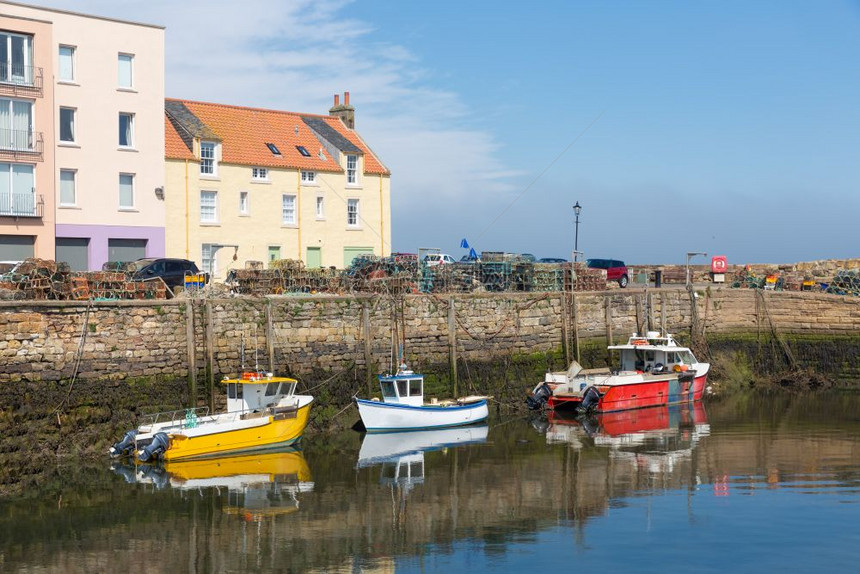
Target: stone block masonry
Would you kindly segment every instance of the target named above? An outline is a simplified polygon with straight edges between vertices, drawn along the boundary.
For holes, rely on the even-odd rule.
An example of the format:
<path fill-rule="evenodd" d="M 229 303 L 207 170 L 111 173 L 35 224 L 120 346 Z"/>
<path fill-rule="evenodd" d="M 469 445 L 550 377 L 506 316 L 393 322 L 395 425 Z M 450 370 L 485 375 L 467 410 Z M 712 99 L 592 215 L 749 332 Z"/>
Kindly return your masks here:
<path fill-rule="evenodd" d="M 692 296 L 683 289 L 622 290 L 582 293 L 497 293 L 444 295 L 409 295 L 399 299 L 380 297 L 282 296 L 196 300 L 94 302 L 90 304 L 79 302 L 0 302 L 0 383 L 60 381 L 73 377 L 88 381 L 188 378 L 197 386 L 237 373 L 243 366 L 301 375 L 323 370 L 338 371 L 354 365 L 369 378 L 389 368 L 393 352 L 402 345 L 407 363 L 416 370 L 449 365 L 461 359 L 476 363 L 517 354 L 563 349 L 572 357 L 579 341 L 606 337 L 620 343 L 635 331 L 664 328 L 675 334 L 689 333 L 694 321 L 708 334 L 755 333 L 773 328 L 788 334 L 850 335 L 860 333 L 860 299 L 817 293 L 759 291 L 711 287 Z"/>

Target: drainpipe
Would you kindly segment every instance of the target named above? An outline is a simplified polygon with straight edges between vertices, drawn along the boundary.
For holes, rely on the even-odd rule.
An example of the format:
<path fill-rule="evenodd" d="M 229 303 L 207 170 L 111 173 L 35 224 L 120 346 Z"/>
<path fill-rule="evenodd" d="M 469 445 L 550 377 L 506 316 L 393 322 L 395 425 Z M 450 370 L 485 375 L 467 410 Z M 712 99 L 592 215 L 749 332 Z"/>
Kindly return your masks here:
<path fill-rule="evenodd" d="M 296 197 L 297 225 L 297 246 L 298 254 L 297 259 L 303 261 L 301 250 L 301 192 L 301 171 L 300 167 L 297 171 L 297 190 Z"/>
<path fill-rule="evenodd" d="M 381 173 L 379 176 L 379 188 L 380 210 L 380 228 L 381 248 L 380 255 L 385 257 L 385 253 L 384 224 L 384 214 L 383 191 L 383 177 Z"/>
<path fill-rule="evenodd" d="M 189 227 L 189 193 L 188 170 L 188 166 L 189 164 L 188 159 L 185 159 L 185 258 L 190 260 L 189 253 L 190 245 L 189 236 L 190 232 Z"/>

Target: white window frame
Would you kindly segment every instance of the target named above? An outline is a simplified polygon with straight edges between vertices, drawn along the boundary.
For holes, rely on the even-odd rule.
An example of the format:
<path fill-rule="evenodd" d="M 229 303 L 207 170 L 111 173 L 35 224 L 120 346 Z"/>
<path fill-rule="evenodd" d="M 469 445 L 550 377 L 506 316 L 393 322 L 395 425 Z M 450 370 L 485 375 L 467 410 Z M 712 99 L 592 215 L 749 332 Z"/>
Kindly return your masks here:
<path fill-rule="evenodd" d="M 200 144 L 200 175 L 206 177 L 218 177 L 218 146 L 217 142 L 204 140 Z M 204 154 L 204 149 L 211 149 L 211 158 L 208 152 Z"/>
<path fill-rule="evenodd" d="M 346 169 L 347 185 L 358 185 L 358 155 L 352 154 L 348 154 L 346 157 Z"/>
<path fill-rule="evenodd" d="M 297 225 L 297 196 L 294 194 L 282 194 L 282 224 L 286 226 L 293 226 Z"/>
<path fill-rule="evenodd" d="M 201 224 L 216 224 L 219 222 L 218 215 L 218 192 L 213 190 L 200 190 L 200 220 Z"/>
<path fill-rule="evenodd" d="M 58 76 L 60 82 L 69 82 L 74 83 L 76 80 L 76 47 L 71 45 L 66 45 L 60 44 L 58 50 Z M 63 51 L 64 49 L 69 51 L 68 59 L 69 61 L 68 68 L 69 66 L 70 77 L 63 77 Z"/>
<path fill-rule="evenodd" d="M 23 151 L 30 151 L 35 149 L 35 137 L 34 127 L 36 123 L 34 101 L 18 99 L 4 96 L 0 96 L 0 101 L 8 102 L 8 106 L 4 106 L 4 114 L 8 119 L 8 123 L 0 123 L 0 149 Z M 15 129 L 25 116 L 16 115 L 16 104 L 19 108 L 23 106 L 27 108 L 26 118 L 27 126 L 25 130 Z M 2 130 L 8 130 L 5 134 Z"/>
<path fill-rule="evenodd" d="M 316 214 L 316 220 L 325 220 L 325 207 L 324 196 L 318 195 L 316 198 L 315 210 Z"/>
<path fill-rule="evenodd" d="M 60 142 L 64 144 L 72 144 L 76 143 L 76 135 L 75 131 L 76 117 L 76 108 L 61 106 L 59 109 L 59 114 L 58 137 Z M 63 115 L 64 110 L 71 112 L 71 125 L 70 129 L 71 133 L 71 140 L 66 140 L 62 139 Z"/>
<path fill-rule="evenodd" d="M 7 60 L 1 63 L 6 65 L 6 73 L 5 77 L 0 77 L 0 82 L 21 85 L 32 86 L 35 80 L 33 67 L 34 51 L 34 40 L 33 35 L 11 32 L 3 30 L 2 33 L 6 38 L 6 44 Z M 20 76 L 15 76 L 15 69 L 13 65 L 12 37 L 22 38 L 26 43 L 26 47 L 24 53 L 24 60 Z"/>
<path fill-rule="evenodd" d="M 134 54 L 119 52 L 117 61 L 118 65 L 118 74 L 117 78 L 118 82 L 117 84 L 120 89 L 134 89 Z M 127 58 L 128 64 L 128 85 L 123 84 L 122 63 L 124 58 Z"/>
<path fill-rule="evenodd" d="M 3 166 L 0 177 L 8 178 L 4 185 L 9 190 L 2 194 L 4 200 L 0 204 L 4 209 L 11 208 L 7 211 L 3 211 L 2 215 L 20 215 L 31 216 L 36 213 L 36 166 L 32 164 L 0 161 L 0 166 Z M 16 181 L 21 182 L 16 176 L 16 170 L 18 174 L 28 173 L 31 178 L 32 184 L 29 188 L 16 188 Z"/>
<path fill-rule="evenodd" d="M 59 176 L 59 206 L 76 206 L 77 192 L 76 194 L 77 174 L 77 170 L 71 169 L 60 169 Z M 71 174 L 71 195 L 72 193 L 71 201 L 64 201 L 63 194 L 63 174 Z"/>
<path fill-rule="evenodd" d="M 119 133 L 118 144 L 120 148 L 127 149 L 134 149 L 135 145 L 135 129 L 134 125 L 135 121 L 135 114 L 130 112 L 119 112 L 118 119 Z M 123 116 L 127 117 L 129 122 L 128 137 L 128 143 L 126 144 L 121 143 L 122 139 L 122 118 Z"/>
<path fill-rule="evenodd" d="M 268 172 L 268 168 L 262 167 L 252 167 L 252 180 L 257 181 L 268 181 L 269 179 Z"/>
<path fill-rule="evenodd" d="M 249 215 L 250 209 L 250 195 L 248 191 L 239 191 L 239 215 Z"/>
<path fill-rule="evenodd" d="M 202 271 L 209 273 L 210 277 L 213 278 L 217 276 L 217 250 L 214 244 L 204 243 L 201 246 L 201 263 Z"/>
<path fill-rule="evenodd" d="M 120 210 L 133 210 L 135 207 L 135 174 L 131 173 L 119 173 L 119 200 L 118 202 Z M 127 177 L 130 178 L 131 186 L 131 200 L 130 205 L 123 205 L 122 200 L 123 202 L 122 193 L 123 177 Z"/>
<path fill-rule="evenodd" d="M 356 198 L 347 198 L 347 227 L 352 228 L 356 228 L 360 227 L 360 199 Z"/>
<path fill-rule="evenodd" d="M 303 185 L 317 185 L 316 176 L 317 175 L 315 171 L 311 171 L 301 170 L 301 181 Z"/>

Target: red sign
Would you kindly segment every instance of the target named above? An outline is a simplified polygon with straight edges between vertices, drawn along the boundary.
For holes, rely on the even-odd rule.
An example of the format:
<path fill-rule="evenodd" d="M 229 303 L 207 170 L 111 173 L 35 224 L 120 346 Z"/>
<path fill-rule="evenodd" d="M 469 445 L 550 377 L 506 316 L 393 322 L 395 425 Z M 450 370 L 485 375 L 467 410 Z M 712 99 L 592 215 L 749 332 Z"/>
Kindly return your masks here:
<path fill-rule="evenodd" d="M 727 271 L 727 260 L 725 256 L 713 256 L 712 258 L 711 269 L 712 273 L 721 274 L 725 274 Z"/>

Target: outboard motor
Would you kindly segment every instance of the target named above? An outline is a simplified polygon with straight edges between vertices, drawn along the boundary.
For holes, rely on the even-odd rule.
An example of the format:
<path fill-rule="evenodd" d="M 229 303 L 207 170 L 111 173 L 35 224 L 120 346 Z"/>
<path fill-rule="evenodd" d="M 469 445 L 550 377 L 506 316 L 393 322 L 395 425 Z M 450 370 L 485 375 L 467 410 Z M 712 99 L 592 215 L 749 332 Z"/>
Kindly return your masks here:
<path fill-rule="evenodd" d="M 601 395 L 595 386 L 591 386 L 584 392 L 583 399 L 579 407 L 577 407 L 577 412 L 582 413 L 593 412 L 599 402 Z"/>
<path fill-rule="evenodd" d="M 143 449 L 138 452 L 138 459 L 142 462 L 148 462 L 154 459 L 160 459 L 165 451 L 169 448 L 169 438 L 167 434 L 162 432 L 154 434 L 152 442 Z"/>
<path fill-rule="evenodd" d="M 537 388 L 533 394 L 527 397 L 527 405 L 529 409 L 536 410 L 544 407 L 552 393 L 551 388 L 545 383 Z"/>
<path fill-rule="evenodd" d="M 135 439 L 137 432 L 136 430 L 131 430 L 126 433 L 120 441 L 112 445 L 109 450 L 110 456 L 114 457 L 129 456 L 135 447 Z"/>

